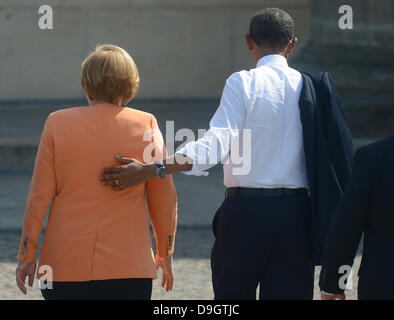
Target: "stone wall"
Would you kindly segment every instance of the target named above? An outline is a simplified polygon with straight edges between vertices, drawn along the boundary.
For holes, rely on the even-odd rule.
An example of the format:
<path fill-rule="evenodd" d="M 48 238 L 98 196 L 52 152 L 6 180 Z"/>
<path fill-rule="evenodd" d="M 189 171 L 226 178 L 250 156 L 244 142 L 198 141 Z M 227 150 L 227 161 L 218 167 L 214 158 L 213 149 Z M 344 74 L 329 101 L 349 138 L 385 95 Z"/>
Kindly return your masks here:
<path fill-rule="evenodd" d="M 353 137 L 360 137 L 377 139 L 394 134 L 394 37 L 394 0 L 349 0 L 345 3 L 353 9 L 353 29 L 340 29 L 338 25 L 338 10 L 341 5 L 346 4 L 341 0 L 311 0 L 312 9 L 311 34 L 309 39 L 297 57 L 293 62 L 293 66 L 301 70 L 313 70 L 328 71 L 332 76 L 341 95 L 348 121 Z"/>
<path fill-rule="evenodd" d="M 279 7 L 289 12 L 295 20 L 300 46 L 308 39 L 310 27 L 310 0 L 134 0 L 0 0 L 0 100 L 72 99 L 84 97 L 80 85 L 80 65 L 84 57 L 99 43 L 113 43 L 125 48 L 134 58 L 140 70 L 141 86 L 137 98 L 172 98 L 219 97 L 225 80 L 232 72 L 251 67 L 249 55 L 244 43 L 244 35 L 247 31 L 249 19 L 254 12 L 263 7 Z M 40 30 L 38 26 L 39 13 L 38 8 L 44 4 L 52 5 L 54 13 L 54 28 L 50 30 Z"/>

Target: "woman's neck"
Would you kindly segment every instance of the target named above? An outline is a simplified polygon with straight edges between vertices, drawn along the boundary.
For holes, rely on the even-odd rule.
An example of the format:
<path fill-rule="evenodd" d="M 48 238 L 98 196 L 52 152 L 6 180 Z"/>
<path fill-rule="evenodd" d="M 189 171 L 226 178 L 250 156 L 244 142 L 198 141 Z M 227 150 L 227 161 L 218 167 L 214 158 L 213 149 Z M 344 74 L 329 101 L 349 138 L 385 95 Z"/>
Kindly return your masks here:
<path fill-rule="evenodd" d="M 120 101 L 117 103 L 112 102 L 108 101 L 98 100 L 92 100 L 88 99 L 88 102 L 90 106 L 96 105 L 99 104 L 111 104 L 121 106 L 121 102 Z"/>

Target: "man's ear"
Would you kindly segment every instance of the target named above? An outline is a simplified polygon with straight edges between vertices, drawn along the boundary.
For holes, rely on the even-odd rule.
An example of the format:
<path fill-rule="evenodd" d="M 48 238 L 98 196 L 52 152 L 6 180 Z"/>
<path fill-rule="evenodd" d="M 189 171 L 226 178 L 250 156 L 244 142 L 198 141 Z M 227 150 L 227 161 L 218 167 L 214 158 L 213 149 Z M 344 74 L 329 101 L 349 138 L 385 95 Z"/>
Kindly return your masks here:
<path fill-rule="evenodd" d="M 246 43 L 249 50 L 253 50 L 254 46 L 254 42 L 252 38 L 249 34 L 246 34 L 245 37 Z"/>
<path fill-rule="evenodd" d="M 293 51 L 295 47 L 297 42 L 297 38 L 295 36 L 294 38 L 290 40 L 287 48 L 287 52 L 288 54 L 292 54 Z"/>

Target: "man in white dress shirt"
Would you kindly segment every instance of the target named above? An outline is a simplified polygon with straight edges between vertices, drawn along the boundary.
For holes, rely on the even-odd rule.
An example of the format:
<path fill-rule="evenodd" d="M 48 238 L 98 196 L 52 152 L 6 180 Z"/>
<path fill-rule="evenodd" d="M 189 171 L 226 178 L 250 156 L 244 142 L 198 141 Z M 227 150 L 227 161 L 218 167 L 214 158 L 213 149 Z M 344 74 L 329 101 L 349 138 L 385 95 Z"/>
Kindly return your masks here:
<path fill-rule="evenodd" d="M 224 162 L 224 183 L 227 188 L 226 198 L 214 217 L 213 228 L 216 238 L 211 257 L 212 275 L 215 299 L 256 299 L 256 288 L 260 283 L 260 299 L 313 299 L 314 266 L 312 261 L 311 210 L 303 144 L 302 128 L 298 102 L 302 86 L 302 75 L 287 65 L 287 56 L 292 53 L 296 43 L 293 20 L 285 11 L 274 8 L 266 8 L 252 17 L 246 41 L 256 68 L 234 73 L 227 79 L 218 109 L 210 121 L 210 128 L 201 139 L 189 143 L 163 162 L 144 164 L 124 158 L 118 159 L 129 165 L 106 169 L 102 177 L 104 185 L 113 185 L 114 190 L 120 190 L 158 176 L 180 172 L 191 175 L 206 175 L 206 170 L 220 162 Z"/>

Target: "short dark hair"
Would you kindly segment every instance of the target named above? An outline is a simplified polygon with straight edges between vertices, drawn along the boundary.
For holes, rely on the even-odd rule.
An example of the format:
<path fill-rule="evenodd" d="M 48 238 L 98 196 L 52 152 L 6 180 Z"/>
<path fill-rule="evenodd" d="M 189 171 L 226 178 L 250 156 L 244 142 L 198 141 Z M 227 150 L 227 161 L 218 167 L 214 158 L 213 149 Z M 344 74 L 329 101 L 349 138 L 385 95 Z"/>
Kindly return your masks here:
<path fill-rule="evenodd" d="M 253 40 L 258 46 L 265 45 L 273 49 L 280 50 L 284 49 L 291 39 L 294 38 L 294 24 L 293 20 L 289 14 L 282 10 L 277 8 L 265 8 L 256 13 L 251 19 L 249 29 L 249 34 Z"/>

